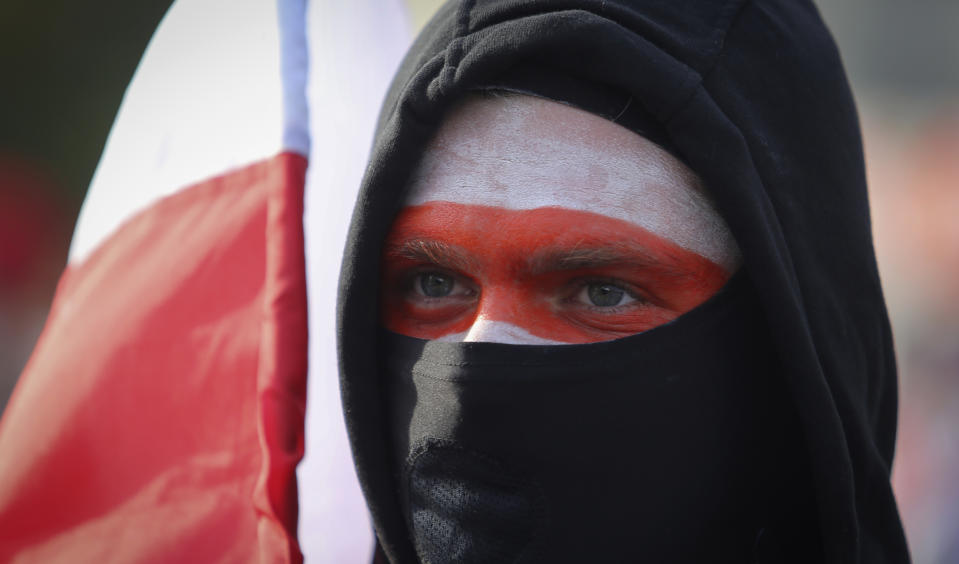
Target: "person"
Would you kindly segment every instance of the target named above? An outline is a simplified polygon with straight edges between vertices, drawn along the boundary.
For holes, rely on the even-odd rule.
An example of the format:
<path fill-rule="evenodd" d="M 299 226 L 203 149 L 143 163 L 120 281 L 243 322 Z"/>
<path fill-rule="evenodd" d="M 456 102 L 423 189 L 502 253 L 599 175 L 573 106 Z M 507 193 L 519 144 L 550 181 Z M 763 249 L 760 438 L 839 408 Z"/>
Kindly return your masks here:
<path fill-rule="evenodd" d="M 909 560 L 889 479 L 895 435 L 896 377 L 890 331 L 872 249 L 861 147 L 854 105 L 835 46 L 812 3 L 798 0 L 722 0 L 681 3 L 650 0 L 482 1 L 447 2 L 412 46 L 384 103 L 371 160 L 353 216 L 342 269 L 338 317 L 341 388 L 354 460 L 378 537 L 378 560 L 394 562 L 765 562 L 897 563 Z"/>

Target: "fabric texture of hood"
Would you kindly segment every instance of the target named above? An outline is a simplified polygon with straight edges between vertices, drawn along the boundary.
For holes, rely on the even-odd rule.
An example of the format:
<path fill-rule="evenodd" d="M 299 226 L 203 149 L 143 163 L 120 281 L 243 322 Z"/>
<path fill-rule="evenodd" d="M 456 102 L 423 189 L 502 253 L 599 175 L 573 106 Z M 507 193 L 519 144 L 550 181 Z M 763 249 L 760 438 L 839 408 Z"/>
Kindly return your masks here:
<path fill-rule="evenodd" d="M 392 562 L 416 562 L 395 482 L 391 426 L 381 364 L 386 355 L 377 302 L 381 250 L 393 219 L 402 206 L 406 182 L 446 112 L 470 92 L 501 87 L 567 102 L 612 119 L 621 100 L 635 107 L 622 123 L 667 148 L 700 175 L 739 245 L 749 290 L 762 312 L 781 381 L 802 434 L 793 449 L 808 465 L 824 560 L 833 563 L 897 563 L 909 560 L 889 479 L 896 429 L 896 369 L 890 330 L 874 257 L 861 142 L 855 107 L 836 48 L 815 7 L 807 0 L 704 0 L 693 3 L 662 0 L 465 0 L 445 4 L 422 32 L 400 68 L 383 107 L 371 159 L 355 209 L 343 262 L 338 317 L 341 388 L 355 462 L 383 552 Z M 619 561 L 644 560 L 640 547 Z"/>

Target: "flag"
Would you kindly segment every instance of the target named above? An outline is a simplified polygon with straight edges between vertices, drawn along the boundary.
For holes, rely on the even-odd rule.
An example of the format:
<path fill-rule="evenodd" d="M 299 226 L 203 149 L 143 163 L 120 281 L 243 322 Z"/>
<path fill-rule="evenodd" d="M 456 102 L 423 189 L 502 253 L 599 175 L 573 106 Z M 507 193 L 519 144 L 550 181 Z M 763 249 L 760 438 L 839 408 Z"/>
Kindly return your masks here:
<path fill-rule="evenodd" d="M 330 265 L 338 266 L 343 234 L 371 137 L 376 108 L 407 39 L 405 17 L 395 2 L 277 0 L 178 0 L 160 24 L 127 91 L 83 207 L 45 329 L 0 421 L 0 562 L 301 562 L 303 557 L 296 527 L 302 505 L 308 559 L 319 562 L 369 561 L 372 544 L 369 521 L 352 472 L 338 398 L 332 340 Z M 310 245 L 304 243 L 304 191 L 309 195 L 308 221 L 334 212 L 345 218 L 312 228 Z M 310 465 L 298 489 L 296 469 L 308 440 Z"/>
<path fill-rule="evenodd" d="M 300 490 L 300 541 L 309 562 L 334 563 L 371 562 L 373 543 L 372 524 L 355 475 L 340 401 L 335 336 L 336 297 L 340 263 L 353 207 L 372 144 L 376 119 L 390 82 L 412 38 L 404 1 L 396 0 L 313 0 L 308 11 L 310 128 L 312 140 L 307 183 L 305 221 L 309 312 L 309 377 L 306 429 L 306 453 L 297 473 Z"/>

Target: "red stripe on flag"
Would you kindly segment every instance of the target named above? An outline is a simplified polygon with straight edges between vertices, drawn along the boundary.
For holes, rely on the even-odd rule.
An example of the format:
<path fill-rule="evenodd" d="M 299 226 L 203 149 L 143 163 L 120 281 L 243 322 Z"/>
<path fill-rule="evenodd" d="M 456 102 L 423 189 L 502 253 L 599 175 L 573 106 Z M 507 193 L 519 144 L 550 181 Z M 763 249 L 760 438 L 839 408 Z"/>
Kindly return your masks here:
<path fill-rule="evenodd" d="M 76 562 L 217 561 L 301 562 L 296 540 L 296 490 L 294 468 L 302 453 L 306 366 L 306 302 L 302 231 L 302 200 L 306 160 L 299 155 L 285 154 L 187 188 L 134 216 L 81 265 L 69 268 L 62 278 L 46 328 L 0 422 L 0 561 Z"/>
<path fill-rule="evenodd" d="M 303 562 L 296 539 L 298 499 L 295 469 L 304 452 L 304 424 L 305 416 L 308 333 L 303 220 L 306 159 L 289 155 L 290 163 L 279 171 L 285 177 L 283 182 L 270 185 L 271 190 L 268 201 L 266 261 L 265 311 L 258 379 L 258 428 L 263 457 L 255 494 L 256 507 L 260 511 L 259 530 L 261 562 Z"/>

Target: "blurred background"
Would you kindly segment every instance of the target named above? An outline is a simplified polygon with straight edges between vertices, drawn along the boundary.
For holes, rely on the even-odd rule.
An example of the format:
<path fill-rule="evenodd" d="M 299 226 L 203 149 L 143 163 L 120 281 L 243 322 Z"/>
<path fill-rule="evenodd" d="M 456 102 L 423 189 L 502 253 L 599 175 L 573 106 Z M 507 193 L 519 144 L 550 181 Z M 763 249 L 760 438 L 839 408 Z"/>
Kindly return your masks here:
<path fill-rule="evenodd" d="M 915 563 L 920 564 L 959 564 L 959 286 L 959 32 L 959 3 L 954 0 L 815 0 L 840 46 L 858 102 L 864 135 L 876 249 L 895 334 L 901 377 L 899 437 L 894 482 Z M 74 223 L 125 88 L 156 25 L 170 4 L 170 0 L 91 0 L 87 2 L 6 0 L 0 4 L 0 335 L 0 406 L 2 410 L 41 330 L 66 258 Z M 408 0 L 411 31 L 419 28 L 439 5 L 437 0 Z"/>

